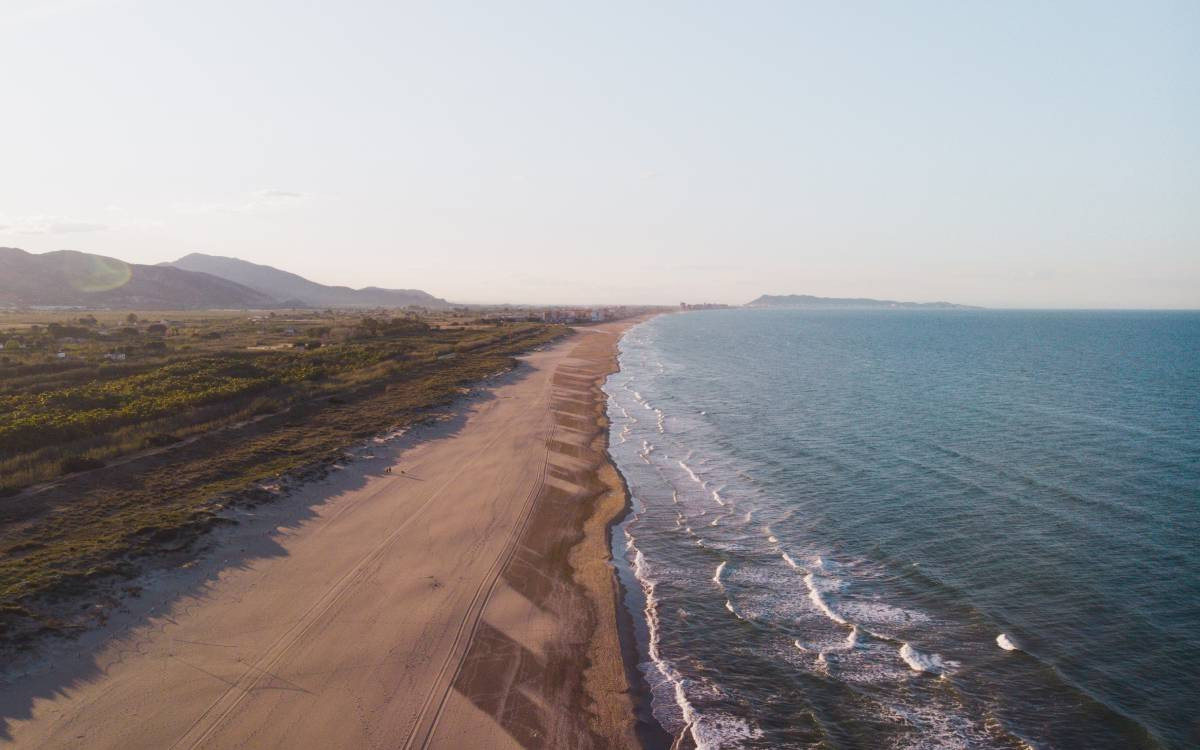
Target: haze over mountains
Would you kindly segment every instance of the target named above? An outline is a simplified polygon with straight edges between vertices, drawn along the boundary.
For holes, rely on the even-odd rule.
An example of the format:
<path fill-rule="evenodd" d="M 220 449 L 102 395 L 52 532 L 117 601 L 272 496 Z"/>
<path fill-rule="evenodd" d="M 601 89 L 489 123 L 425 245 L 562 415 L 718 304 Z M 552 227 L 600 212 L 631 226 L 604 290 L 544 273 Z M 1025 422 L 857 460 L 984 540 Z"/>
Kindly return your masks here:
<path fill-rule="evenodd" d="M 16 248 L 0 248 L 0 307 L 98 307 L 151 309 L 256 308 L 278 306 L 278 302 L 269 295 L 219 277 L 170 267 L 130 264 L 110 257 L 65 250 L 35 255 Z"/>
<path fill-rule="evenodd" d="M 446 300 L 435 297 L 421 290 L 407 289 L 398 290 L 373 287 L 358 289 L 342 286 L 330 286 L 311 281 L 298 275 L 269 266 L 252 263 L 235 258 L 193 253 L 165 265 L 189 271 L 206 273 L 246 286 L 292 306 L 335 307 L 401 307 L 412 305 L 435 308 L 449 306 Z"/>
<path fill-rule="evenodd" d="M 451 307 L 450 303 L 421 290 L 371 287 L 359 289 L 321 284 L 287 271 L 234 258 L 193 253 L 173 261 L 154 265 L 132 264 L 112 257 L 67 250 L 35 254 L 20 249 L 0 247 L 0 307 L 81 307 L 147 309 L 251 309 L 305 307 L 328 308 L 396 308 L 414 306 L 436 309 Z M 835 298 L 793 294 L 789 295 L 763 295 L 743 306 L 754 308 L 839 309 L 980 309 L 946 302 L 917 303 L 865 298 Z"/>
<path fill-rule="evenodd" d="M 116 258 L 68 250 L 34 254 L 15 248 L 0 248 L 0 307 L 76 307 L 166 309 L 250 309 L 288 307 L 404 307 L 410 305 L 438 308 L 449 307 L 449 303 L 420 290 L 356 289 L 323 285 L 282 270 L 230 258 L 193 254 L 171 263 L 155 265 L 130 264 Z"/>
<path fill-rule="evenodd" d="M 983 309 L 978 307 L 942 302 L 919 303 L 863 298 L 834 298 L 792 294 L 790 295 L 763 295 L 745 305 L 744 307 L 806 309 Z"/>

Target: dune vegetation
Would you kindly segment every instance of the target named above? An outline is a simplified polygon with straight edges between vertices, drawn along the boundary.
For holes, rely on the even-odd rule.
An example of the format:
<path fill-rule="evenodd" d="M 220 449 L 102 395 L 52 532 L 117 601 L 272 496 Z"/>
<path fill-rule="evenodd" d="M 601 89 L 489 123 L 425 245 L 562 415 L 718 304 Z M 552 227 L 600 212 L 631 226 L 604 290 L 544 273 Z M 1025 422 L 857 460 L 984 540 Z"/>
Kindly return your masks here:
<path fill-rule="evenodd" d="M 140 558 L 184 547 L 219 520 L 218 510 L 231 502 L 268 496 L 259 486 L 284 474 L 332 464 L 352 442 L 417 421 L 476 381 L 513 366 L 513 356 L 561 336 L 565 328 L 537 323 L 473 323 L 424 320 L 412 315 L 393 318 L 312 313 L 293 318 L 232 316 L 149 322 L 131 314 L 125 319 L 9 328 L 0 368 L 0 640 L 14 641 L 42 631 L 71 629 L 55 613 L 54 602 L 86 593 L 94 580 L 132 575 Z"/>

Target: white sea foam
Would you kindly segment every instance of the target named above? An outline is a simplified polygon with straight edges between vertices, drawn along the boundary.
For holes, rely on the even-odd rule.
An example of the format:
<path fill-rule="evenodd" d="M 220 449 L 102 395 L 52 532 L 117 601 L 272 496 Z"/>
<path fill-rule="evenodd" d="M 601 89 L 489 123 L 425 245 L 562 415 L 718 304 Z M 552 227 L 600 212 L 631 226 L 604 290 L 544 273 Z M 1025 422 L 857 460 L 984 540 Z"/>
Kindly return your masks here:
<path fill-rule="evenodd" d="M 717 567 L 715 571 L 714 575 L 712 579 L 714 583 L 721 585 L 721 576 L 727 564 L 727 561 L 722 561 Z"/>
<path fill-rule="evenodd" d="M 648 654 L 653 664 L 665 682 L 671 686 L 675 702 L 684 726 L 694 727 L 699 717 L 687 697 L 684 687 L 684 678 L 660 652 L 661 630 L 657 610 L 655 593 L 656 583 L 647 575 L 645 558 L 641 550 L 634 548 L 633 569 L 634 575 L 641 584 L 645 598 L 644 616 L 647 622 L 648 634 Z"/>
<path fill-rule="evenodd" d="M 745 741 L 758 739 L 763 736 L 762 731 L 741 718 L 730 715 L 715 715 L 703 714 L 692 725 L 690 731 L 697 750 L 714 750 L 718 748 L 730 748 L 741 747 Z"/>
<path fill-rule="evenodd" d="M 695 483 L 703 485 L 704 483 L 692 469 L 683 460 L 679 460 L 678 463 L 687 473 L 690 477 Z"/>
<path fill-rule="evenodd" d="M 800 567 L 788 553 L 784 552 L 785 553 L 781 553 L 782 558 L 791 568 L 797 569 Z"/>
<path fill-rule="evenodd" d="M 843 646 L 844 650 L 853 650 L 858 645 L 859 629 L 857 625 L 852 625 L 850 632 L 847 636 Z"/>
<path fill-rule="evenodd" d="M 915 610 L 896 607 L 887 603 L 873 600 L 867 601 L 843 601 L 839 609 L 845 618 L 864 624 L 868 624 L 874 627 L 906 627 L 929 622 L 930 618 L 925 614 Z"/>
<path fill-rule="evenodd" d="M 1018 647 L 1006 634 L 1002 633 L 996 637 L 996 642 L 999 647 L 1007 651 L 1011 651 L 1018 650 Z"/>
<path fill-rule="evenodd" d="M 938 654 L 927 654 L 912 647 L 909 643 L 905 642 L 898 651 L 902 660 L 915 672 L 923 672 L 941 675 L 946 670 L 947 664 Z"/>
<path fill-rule="evenodd" d="M 715 502 L 719 505 L 723 507 L 727 505 L 721 496 L 718 490 L 714 489 L 710 491 Z"/>
<path fill-rule="evenodd" d="M 806 586 L 808 590 L 809 599 L 816 608 L 829 619 L 839 624 L 846 625 L 847 621 L 829 607 L 825 601 L 819 588 L 816 582 L 814 573 L 810 571 L 805 575 L 804 580 Z"/>
<path fill-rule="evenodd" d="M 772 535 L 768 537 L 768 541 L 774 544 L 778 544 L 778 538 Z"/>
<path fill-rule="evenodd" d="M 740 620 L 745 619 L 742 615 L 737 612 L 732 603 L 728 598 L 725 603 L 725 606 L 727 610 Z"/>
<path fill-rule="evenodd" d="M 645 463 L 650 464 L 652 463 L 649 457 L 655 451 L 656 447 L 654 444 L 650 443 L 646 440 L 642 440 L 643 449 L 639 453 L 639 455 Z"/>

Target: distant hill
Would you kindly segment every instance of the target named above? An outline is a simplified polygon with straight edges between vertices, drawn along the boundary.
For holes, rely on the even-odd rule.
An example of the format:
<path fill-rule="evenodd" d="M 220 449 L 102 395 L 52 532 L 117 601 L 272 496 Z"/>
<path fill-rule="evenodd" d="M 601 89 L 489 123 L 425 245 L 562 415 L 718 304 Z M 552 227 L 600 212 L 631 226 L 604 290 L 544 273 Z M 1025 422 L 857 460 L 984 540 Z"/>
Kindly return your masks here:
<path fill-rule="evenodd" d="M 269 266 L 256 264 L 234 258 L 192 253 L 164 266 L 210 274 L 256 290 L 275 299 L 298 305 L 318 307 L 400 307 L 415 305 L 432 308 L 450 307 L 448 302 L 420 290 L 397 290 L 372 287 L 357 289 L 341 286 L 330 286 L 311 281 L 298 275 Z"/>
<path fill-rule="evenodd" d="M 0 307 L 66 306 L 152 309 L 224 308 L 258 308 L 278 306 L 278 302 L 269 295 L 217 276 L 170 267 L 130 264 L 114 258 L 68 250 L 34 254 L 15 248 L 0 248 Z"/>
<path fill-rule="evenodd" d="M 977 307 L 941 302 L 921 303 L 871 299 L 867 298 L 832 298 L 807 295 L 764 295 L 746 304 L 745 307 L 768 308 L 822 309 L 983 309 Z"/>

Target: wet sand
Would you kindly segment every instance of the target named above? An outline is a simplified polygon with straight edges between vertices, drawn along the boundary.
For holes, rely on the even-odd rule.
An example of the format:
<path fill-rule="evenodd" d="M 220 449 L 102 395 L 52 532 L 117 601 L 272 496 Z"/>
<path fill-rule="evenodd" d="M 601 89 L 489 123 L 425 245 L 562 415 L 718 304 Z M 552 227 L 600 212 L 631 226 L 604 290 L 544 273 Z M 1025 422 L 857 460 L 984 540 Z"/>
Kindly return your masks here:
<path fill-rule="evenodd" d="M 590 327 L 523 360 L 522 366 L 464 404 L 456 417 L 359 451 L 362 458 L 274 503 L 237 515 L 238 525 L 215 533 L 212 550 L 196 565 L 151 575 L 104 629 L 51 649 L 41 661 L 10 669 L 0 686 L 0 741 L 31 748 L 228 748 L 387 747 L 391 748 L 636 747 L 633 700 L 617 629 L 618 597 L 609 559 L 608 526 L 626 507 L 623 487 L 605 452 L 607 435 L 601 382 L 616 366 L 616 341 L 628 322 Z"/>

